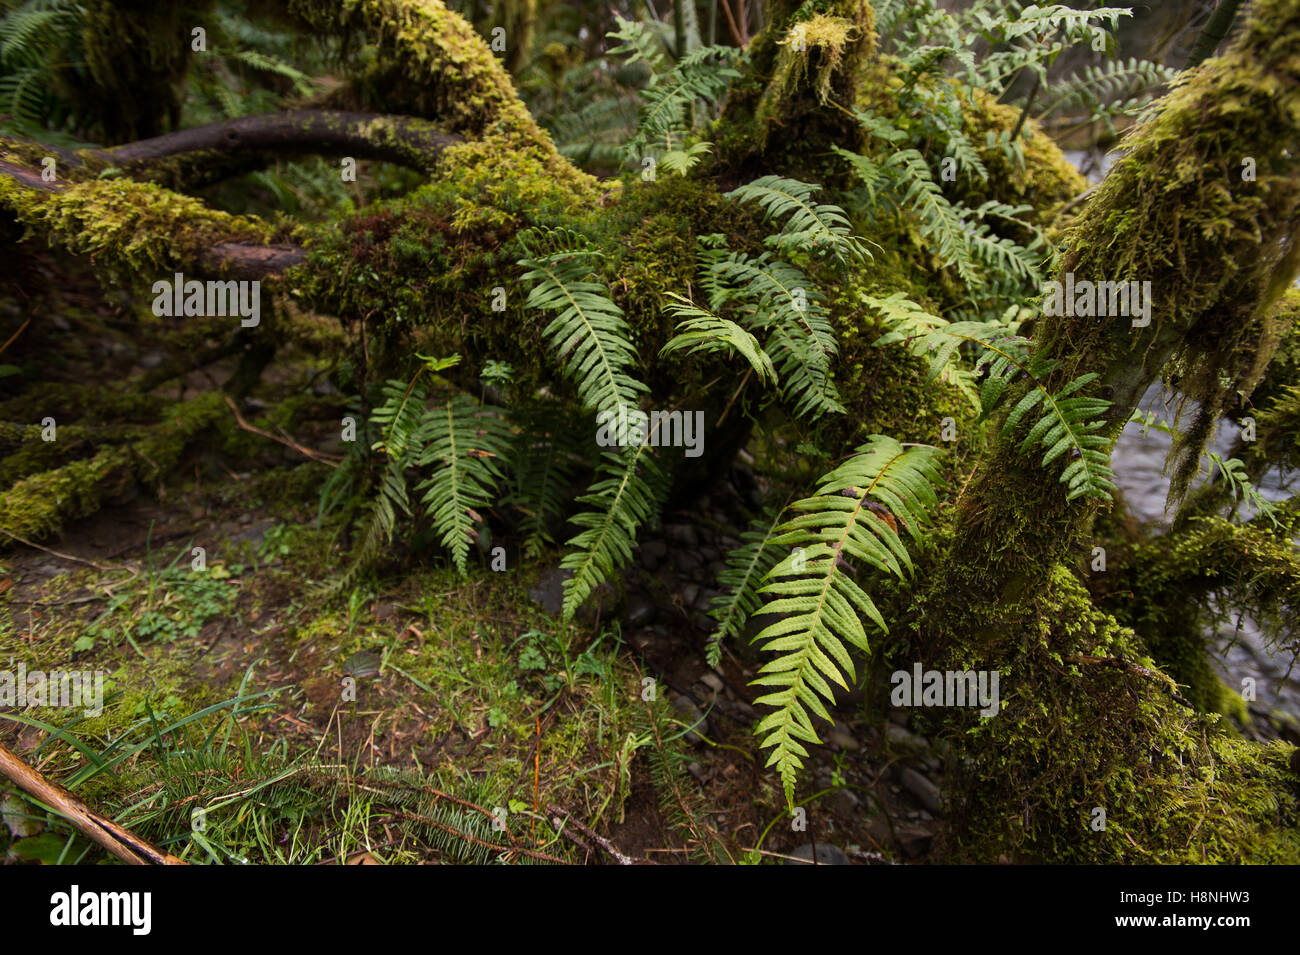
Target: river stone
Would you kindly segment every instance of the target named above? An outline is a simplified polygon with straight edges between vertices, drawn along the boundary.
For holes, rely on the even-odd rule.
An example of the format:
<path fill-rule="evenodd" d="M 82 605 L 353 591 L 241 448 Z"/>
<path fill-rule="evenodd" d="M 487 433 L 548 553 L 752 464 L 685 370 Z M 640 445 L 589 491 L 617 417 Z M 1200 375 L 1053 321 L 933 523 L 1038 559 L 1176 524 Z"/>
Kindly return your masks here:
<path fill-rule="evenodd" d="M 787 864 L 794 865 L 847 865 L 851 863 L 843 850 L 836 846 L 821 842 L 814 844 L 810 843 L 802 845 L 787 854 L 802 861 L 786 860 Z"/>

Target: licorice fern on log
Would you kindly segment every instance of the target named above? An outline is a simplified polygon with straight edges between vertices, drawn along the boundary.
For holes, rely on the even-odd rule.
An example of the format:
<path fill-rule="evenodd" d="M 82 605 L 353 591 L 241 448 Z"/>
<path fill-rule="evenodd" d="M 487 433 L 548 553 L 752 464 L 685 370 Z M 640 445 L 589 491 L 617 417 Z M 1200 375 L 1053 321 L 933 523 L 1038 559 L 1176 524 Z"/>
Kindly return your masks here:
<path fill-rule="evenodd" d="M 779 527 L 774 543 L 795 549 L 770 571 L 759 593 L 767 596 L 761 612 L 780 617 L 755 637 L 764 653 L 778 655 L 763 666 L 754 684 L 777 688 L 754 701 L 774 708 L 755 727 L 763 748 L 772 750 L 766 765 L 778 770 L 790 806 L 798 772 L 807 753 L 804 743 L 820 743 L 810 714 L 831 720 L 825 703 L 833 701 L 832 682 L 848 690 L 845 673 L 853 680 L 857 674 L 848 648 L 869 651 L 863 617 L 887 632 L 886 623 L 868 594 L 844 569 L 843 561 L 856 560 L 905 580 L 912 568 L 912 560 L 896 529 L 901 526 L 918 544 L 938 500 L 934 486 L 941 481 L 934 459 L 937 449 L 921 446 L 905 447 L 887 436 L 873 435 L 848 459 L 823 477 L 814 495 L 789 506 L 799 514 Z"/>
<path fill-rule="evenodd" d="M 974 367 L 985 371 L 978 395 L 982 419 L 987 419 L 1024 380 L 1024 391 L 1007 413 L 999 432 L 1007 436 L 1027 421 L 1036 407 L 1040 412 L 1019 446 L 1022 454 L 1043 448 L 1042 467 L 1064 456 L 1065 462 L 1059 481 L 1066 485 L 1067 501 L 1087 496 L 1108 502 L 1116 489 L 1109 459 L 1110 439 L 1099 433 L 1106 425 L 1102 416 L 1111 403 L 1105 399 L 1076 394 L 1099 377 L 1094 372 L 1078 376 L 1053 393 L 1043 383 L 1057 367 L 1055 361 L 1030 353 L 1031 342 L 997 323 L 949 322 L 928 313 L 898 293 L 886 299 L 863 297 L 867 304 L 878 309 L 887 323 L 899 324 L 874 342 L 877 347 L 906 341 L 913 354 L 930 359 L 929 381 L 943 372 L 962 345 L 971 344 L 980 350 Z M 928 325 L 928 330 L 918 336 L 917 329 Z"/>

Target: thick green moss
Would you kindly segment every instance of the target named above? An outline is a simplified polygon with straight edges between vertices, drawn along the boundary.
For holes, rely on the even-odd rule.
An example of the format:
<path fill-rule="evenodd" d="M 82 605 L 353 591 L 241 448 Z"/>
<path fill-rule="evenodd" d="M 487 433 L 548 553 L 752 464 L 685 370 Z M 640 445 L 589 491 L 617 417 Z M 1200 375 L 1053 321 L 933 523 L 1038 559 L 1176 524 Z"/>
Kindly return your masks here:
<path fill-rule="evenodd" d="M 228 415 L 220 392 L 211 392 L 171 407 L 161 422 L 132 444 L 102 448 L 93 456 L 23 479 L 0 495 L 0 530 L 28 539 L 43 537 L 58 531 L 65 522 L 91 514 L 107 500 L 124 492 L 134 480 L 154 481 L 159 479 L 174 465 L 189 442 L 198 434 Z"/>
<path fill-rule="evenodd" d="M 538 125 L 519 98 L 505 68 L 467 21 L 437 0 L 347 0 L 343 3 L 321 0 L 292 0 L 290 7 L 317 29 L 346 36 L 359 30 L 378 45 L 358 66 L 353 87 L 342 95 L 353 106 L 434 119 L 451 131 L 471 137 L 495 140 L 542 163 L 558 187 L 589 197 L 598 192 L 595 181 L 559 156 L 548 134 Z M 509 42 L 522 42 L 524 37 L 508 37 Z"/>
<path fill-rule="evenodd" d="M 215 244 L 233 242 L 268 243 L 276 232 L 268 225 L 250 217 L 239 217 L 209 209 L 198 199 L 174 193 L 153 184 L 116 180 L 95 180 L 77 183 L 57 192 L 25 188 L 12 179 L 0 175 L 0 208 L 8 209 L 32 233 L 75 254 L 86 255 L 96 267 L 116 278 L 158 277 L 196 261 Z"/>
<path fill-rule="evenodd" d="M 1136 629 L 1155 658 L 1187 689 L 1184 695 L 1198 709 L 1217 712 L 1240 712 L 1241 700 L 1224 687 L 1209 664 L 1206 631 L 1231 613 L 1250 613 L 1270 634 L 1294 633 L 1300 620 L 1300 560 L 1286 533 L 1274 534 L 1262 526 L 1243 525 L 1215 517 L 1195 518 L 1174 531 L 1135 545 L 1128 563 L 1116 568 L 1123 576 L 1129 596 L 1111 601 L 1119 618 Z"/>
<path fill-rule="evenodd" d="M 1044 593 L 1016 614 L 1014 607 L 997 610 L 1002 638 L 971 643 L 959 640 L 939 668 L 999 670 L 1002 713 L 982 721 L 963 710 L 938 713 L 969 763 L 957 793 L 952 849 L 957 857 L 989 863 L 1004 854 L 1016 860 L 1085 863 L 1296 863 L 1300 858 L 1300 778 L 1287 768 L 1288 744 L 1260 745 L 1229 738 L 1215 728 L 1214 718 L 1198 715 L 1174 700 L 1171 681 L 1146 654 L 1134 633 L 1094 607 L 1087 593 L 1068 571 L 1059 566 L 1050 573 Z M 1097 808 L 1105 811 L 1105 830 L 1094 829 Z"/>

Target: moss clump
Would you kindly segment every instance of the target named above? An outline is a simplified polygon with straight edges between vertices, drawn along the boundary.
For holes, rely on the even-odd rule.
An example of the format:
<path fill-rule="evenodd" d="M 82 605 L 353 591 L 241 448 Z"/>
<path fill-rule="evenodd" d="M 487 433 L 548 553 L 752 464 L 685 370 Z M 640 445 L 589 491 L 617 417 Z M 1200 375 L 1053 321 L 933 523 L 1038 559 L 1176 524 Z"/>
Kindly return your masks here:
<path fill-rule="evenodd" d="M 450 131 L 472 137 L 496 140 L 541 162 L 557 185 L 580 195 L 596 192 L 596 182 L 559 156 L 548 134 L 540 128 L 518 96 L 505 68 L 468 22 L 438 0 L 349 0 L 343 3 L 321 0 L 292 0 L 291 9 L 317 29 L 344 36 L 360 31 L 376 43 L 354 74 L 352 88 L 341 93 L 342 104 L 435 119 Z M 524 38 L 508 37 L 517 44 Z"/>
<path fill-rule="evenodd" d="M 119 180 L 100 180 L 77 183 L 57 192 L 24 188 L 9 177 L 0 177 L 0 207 L 10 210 L 31 234 L 44 236 L 50 244 L 90 258 L 95 266 L 114 278 L 126 281 L 136 276 L 157 276 L 196 261 L 218 244 L 236 242 L 263 244 L 272 241 L 274 228 L 251 217 L 234 216 L 207 208 L 201 201 L 166 190 L 156 185 Z"/>
<path fill-rule="evenodd" d="M 1086 591 L 1065 568 L 1057 567 L 1049 575 L 1045 592 L 1018 615 L 1002 608 L 1003 639 L 954 647 L 941 667 L 999 670 L 1002 711 L 983 722 L 963 711 L 948 718 L 947 730 L 960 737 L 970 764 L 961 784 L 953 846 L 956 857 L 989 863 L 1003 853 L 1020 860 L 1080 863 L 1294 863 L 1300 860 L 1300 778 L 1286 768 L 1289 747 L 1280 743 L 1267 746 L 1228 738 L 1214 727 L 1214 718 L 1198 715 L 1173 699 L 1171 682 L 1146 655 L 1134 633 L 1094 607 Z M 1097 828 L 1097 808 L 1105 812 L 1105 829 Z"/>
<path fill-rule="evenodd" d="M 86 516 L 97 510 L 104 501 L 121 494 L 136 480 L 157 480 L 174 465 L 189 442 L 224 414 L 225 406 L 220 393 L 212 392 L 173 406 L 158 425 L 132 444 L 103 448 L 93 456 L 21 480 L 0 496 L 0 531 L 30 540 L 54 533 L 67 521 Z"/>
<path fill-rule="evenodd" d="M 825 146 L 810 157 L 809 143 L 850 143 L 855 135 L 856 124 L 852 117 L 827 105 L 830 100 L 844 105 L 853 102 L 856 78 L 876 51 L 874 13 L 867 0 L 808 0 L 801 4 L 787 0 L 769 7 L 769 25 L 753 41 L 742 79 L 732 86 L 721 121 L 717 152 L 718 168 L 726 178 L 744 179 L 775 171 L 828 185 L 849 179 L 840 161 L 822 156 Z"/>
<path fill-rule="evenodd" d="M 1206 439 L 1235 393 L 1249 394 L 1262 374 L 1278 338 L 1275 304 L 1300 271 L 1300 246 L 1294 240 L 1295 223 L 1300 216 L 1300 157 L 1294 119 L 1300 112 L 1300 1 L 1263 0 L 1255 5 L 1228 53 L 1180 76 L 1156 117 L 1131 129 L 1123 145 L 1128 150 L 1090 200 L 1084 220 L 1070 236 L 1062 270 L 1074 272 L 1080 279 L 1150 281 L 1154 303 L 1151 327 L 1140 337 L 1125 323 L 1048 319 L 1043 336 L 1064 361 L 1063 376 L 1107 368 L 1103 382 L 1114 387 L 1127 409 L 1145 387 L 1147 371 L 1168 361 L 1167 375 L 1199 407 L 1189 428 L 1176 442 L 1171 497 L 1179 500 L 1194 474 Z M 1144 362 L 1133 362 L 1136 346 L 1142 347 Z M 1243 178 L 1248 167 L 1254 168 L 1254 179 Z"/>
<path fill-rule="evenodd" d="M 1114 602 L 1116 615 L 1140 634 L 1151 653 L 1186 689 L 1185 696 L 1198 709 L 1215 712 L 1240 711 L 1241 701 L 1222 684 L 1209 664 L 1206 633 L 1218 622 L 1237 614 L 1250 614 L 1269 634 L 1294 633 L 1300 620 L 1300 560 L 1285 531 L 1275 534 L 1260 526 L 1238 524 L 1218 517 L 1195 518 L 1173 532 L 1136 545 L 1124 571 L 1129 596 Z"/>

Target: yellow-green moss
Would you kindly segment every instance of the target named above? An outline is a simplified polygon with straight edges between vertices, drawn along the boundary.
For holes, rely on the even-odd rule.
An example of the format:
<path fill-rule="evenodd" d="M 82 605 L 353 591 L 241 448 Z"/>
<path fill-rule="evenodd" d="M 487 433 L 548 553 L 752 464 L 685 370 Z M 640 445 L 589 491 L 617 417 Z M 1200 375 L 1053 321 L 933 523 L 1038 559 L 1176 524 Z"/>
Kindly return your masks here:
<path fill-rule="evenodd" d="M 118 276 L 160 276 L 195 261 L 215 244 L 233 242 L 268 243 L 275 232 L 272 227 L 253 218 L 232 215 L 207 208 L 201 201 L 163 189 L 157 185 L 119 180 L 99 180 L 77 183 L 57 192 L 25 188 L 12 179 L 0 175 L 0 207 L 10 210 L 31 233 L 75 254 L 87 255 L 96 266 Z"/>
<path fill-rule="evenodd" d="M 435 119 L 450 131 L 477 138 L 495 139 L 540 161 L 557 184 L 578 194 L 593 194 L 596 182 L 559 156 L 548 134 L 540 128 L 518 96 L 506 69 L 468 22 L 438 0 L 347 0 L 343 3 L 314 0 L 293 0 L 290 7 L 316 28 L 343 35 L 360 30 L 379 46 L 360 66 L 352 93 L 361 100 L 357 104 L 378 110 Z M 510 37 L 510 42 L 521 42 L 523 37 Z"/>
<path fill-rule="evenodd" d="M 29 540 L 55 533 L 65 522 L 91 514 L 106 500 L 125 491 L 134 480 L 158 480 L 173 466 L 190 440 L 225 414 L 225 405 L 219 392 L 211 392 L 172 407 L 161 422 L 132 444 L 102 448 L 94 456 L 25 478 L 0 495 L 0 529 Z"/>

